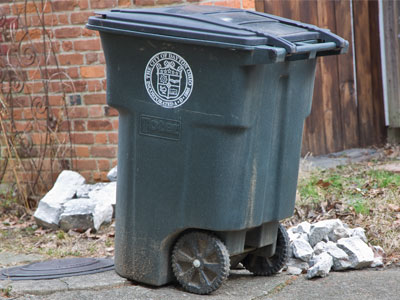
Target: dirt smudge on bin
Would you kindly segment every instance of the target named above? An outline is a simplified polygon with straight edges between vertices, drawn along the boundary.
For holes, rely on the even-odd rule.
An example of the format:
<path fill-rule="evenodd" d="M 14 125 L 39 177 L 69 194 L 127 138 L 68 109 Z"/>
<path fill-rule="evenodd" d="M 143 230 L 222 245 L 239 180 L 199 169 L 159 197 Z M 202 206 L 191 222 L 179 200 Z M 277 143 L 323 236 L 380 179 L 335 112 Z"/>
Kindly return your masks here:
<path fill-rule="evenodd" d="M 250 186 L 249 193 L 247 211 L 247 218 L 246 216 L 247 225 L 250 226 L 253 224 L 254 204 L 256 194 L 257 174 L 257 159 L 255 158 L 253 159 L 252 168 L 252 174 L 250 182 Z"/>

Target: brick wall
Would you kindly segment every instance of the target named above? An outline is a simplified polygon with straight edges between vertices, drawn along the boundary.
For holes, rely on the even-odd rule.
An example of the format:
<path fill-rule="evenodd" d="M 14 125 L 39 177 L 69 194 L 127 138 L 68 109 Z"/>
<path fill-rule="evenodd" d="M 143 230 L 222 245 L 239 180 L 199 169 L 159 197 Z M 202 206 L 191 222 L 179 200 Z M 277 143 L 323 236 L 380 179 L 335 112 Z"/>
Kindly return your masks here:
<path fill-rule="evenodd" d="M 41 22 L 45 24 L 48 36 L 52 42 L 54 53 L 47 57 L 46 70 L 48 79 L 44 85 L 43 76 L 37 66 L 21 66 L 25 82 L 23 90 L 14 94 L 15 107 L 13 112 L 17 127 L 21 129 L 29 122 L 38 121 L 37 112 L 32 113 L 32 102 L 35 97 L 41 97 L 48 88 L 48 104 L 54 114 L 65 121 L 67 115 L 69 121 L 59 123 L 57 137 L 66 142 L 72 141 L 73 157 L 73 166 L 68 166 L 84 175 L 88 181 L 105 181 L 107 172 L 117 163 L 117 143 L 118 115 L 116 111 L 106 105 L 106 89 L 105 64 L 98 33 L 85 28 L 88 17 L 93 15 L 94 11 L 119 7 L 132 8 L 189 3 L 199 3 L 203 5 L 219 5 L 239 8 L 254 9 L 254 0 L 206 0 L 202 1 L 190 0 L 54 0 L 44 1 L 45 7 L 41 7 L 41 1 L 29 0 L 26 5 L 23 1 L 0 0 L 0 14 L 6 16 L 6 22 L 13 25 L 16 30 L 15 38 L 17 42 L 24 39 L 28 40 L 38 48 L 38 53 L 44 53 L 44 44 L 51 48 L 49 43 L 43 43 L 43 28 Z M 32 129 L 29 134 L 33 139 L 33 143 L 43 143 L 43 134 Z M 5 56 L 7 52 L 7 42 L 0 40 L 0 55 Z M 25 24 L 28 29 L 28 39 L 24 30 L 20 30 Z M 14 19 L 19 13 L 19 20 Z M 64 156 L 71 154 L 64 151 Z M 54 180 L 53 177 L 45 180 Z M 62 78 L 62 83 L 57 79 Z"/>

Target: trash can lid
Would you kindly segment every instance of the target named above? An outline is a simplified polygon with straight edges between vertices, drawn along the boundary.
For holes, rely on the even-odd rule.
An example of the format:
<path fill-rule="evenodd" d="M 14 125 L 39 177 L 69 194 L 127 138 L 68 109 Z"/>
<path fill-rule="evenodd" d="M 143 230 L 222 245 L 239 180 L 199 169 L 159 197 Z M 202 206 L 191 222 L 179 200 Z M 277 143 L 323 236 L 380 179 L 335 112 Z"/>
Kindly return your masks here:
<path fill-rule="evenodd" d="M 296 53 L 298 46 L 296 42 L 315 40 L 321 40 L 325 42 L 333 42 L 337 49 L 347 48 L 349 44 L 345 40 L 325 29 L 272 15 L 246 10 L 214 6 L 185 5 L 180 6 L 146 9 L 116 9 L 105 12 L 97 12 L 98 16 L 90 17 L 86 28 L 102 31 L 155 38 L 174 41 L 189 42 L 194 44 L 211 45 L 239 49 L 253 49 L 257 46 L 264 45 L 285 48 L 288 53 Z"/>

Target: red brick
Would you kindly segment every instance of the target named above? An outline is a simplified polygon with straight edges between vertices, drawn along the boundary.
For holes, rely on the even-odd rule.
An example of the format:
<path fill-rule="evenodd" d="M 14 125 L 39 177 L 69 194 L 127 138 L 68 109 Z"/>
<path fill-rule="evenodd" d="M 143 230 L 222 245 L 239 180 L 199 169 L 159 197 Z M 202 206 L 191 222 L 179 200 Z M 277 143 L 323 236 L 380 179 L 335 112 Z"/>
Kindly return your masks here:
<path fill-rule="evenodd" d="M 41 79 L 41 76 L 40 69 L 36 69 L 32 70 L 28 70 L 27 73 L 29 80 L 36 80 Z"/>
<path fill-rule="evenodd" d="M 62 121 L 59 125 L 58 130 L 61 131 L 68 131 L 68 133 L 71 129 L 71 125 L 69 121 Z"/>
<path fill-rule="evenodd" d="M 118 2 L 117 0 L 92 0 L 90 1 L 91 5 L 91 9 L 109 9 L 117 6 Z"/>
<path fill-rule="evenodd" d="M 64 104 L 64 99 L 62 95 L 49 95 L 49 104 L 52 106 L 63 106 Z"/>
<path fill-rule="evenodd" d="M 253 0 L 244 0 L 242 1 L 243 3 L 243 8 L 246 9 L 255 9 L 255 1 Z"/>
<path fill-rule="evenodd" d="M 85 178 L 86 182 L 91 183 L 95 182 L 94 181 L 93 176 L 93 172 L 91 171 L 79 170 L 79 173 Z M 76 170 L 76 167 L 74 167 L 74 170 Z"/>
<path fill-rule="evenodd" d="M 75 54 L 60 54 L 58 55 L 58 59 L 61 65 L 82 65 L 83 63 L 83 55 L 78 53 L 73 53 Z"/>
<path fill-rule="evenodd" d="M 94 172 L 93 177 L 94 180 L 97 181 L 105 182 L 109 181 L 107 177 L 108 171 L 106 172 L 102 171 L 104 172 Z"/>
<path fill-rule="evenodd" d="M 106 94 L 89 94 L 84 96 L 84 101 L 86 105 L 97 104 L 106 104 Z"/>
<path fill-rule="evenodd" d="M 63 28 L 55 29 L 55 37 L 59 39 L 64 38 L 75 38 L 80 37 L 82 32 L 81 28 L 77 27 L 65 27 L 67 28 Z"/>
<path fill-rule="evenodd" d="M 103 53 L 101 53 L 98 55 L 99 63 L 101 64 L 105 64 L 106 62 L 105 63 L 105 58 Z"/>
<path fill-rule="evenodd" d="M 45 14 L 43 19 L 41 16 L 34 15 L 30 17 L 30 24 L 27 25 L 30 26 L 41 26 L 44 19 L 44 25 L 47 26 L 53 26 L 58 25 L 58 20 L 56 15 L 50 14 Z"/>
<path fill-rule="evenodd" d="M 80 69 L 81 76 L 84 78 L 101 78 L 105 76 L 105 70 L 104 66 L 98 65 L 94 66 L 81 66 Z"/>
<path fill-rule="evenodd" d="M 119 124 L 118 119 L 112 121 L 112 125 L 114 130 L 118 130 Z"/>
<path fill-rule="evenodd" d="M 20 121 L 15 123 L 15 129 L 18 131 L 26 131 L 24 132 L 30 131 L 32 130 L 32 126 L 33 127 L 31 122 L 24 121 Z"/>
<path fill-rule="evenodd" d="M 101 106 L 93 106 L 89 107 L 89 116 L 92 118 L 104 117 L 104 115 L 103 110 Z"/>
<path fill-rule="evenodd" d="M 14 104 L 19 106 L 22 107 L 26 107 L 30 106 L 30 100 L 28 96 L 20 96 L 13 98 L 13 100 Z"/>
<path fill-rule="evenodd" d="M 223 6 L 236 8 L 240 8 L 241 6 L 241 1 L 239 0 L 226 0 L 224 1 L 216 1 L 214 4 L 214 5 L 219 6 Z"/>
<path fill-rule="evenodd" d="M 8 5 L 2 4 L 0 8 L 0 14 L 5 15 L 9 15 L 11 11 L 10 6 Z M 8 3 L 11 1 L 7 0 L 4 0 L 1 2 L 0 3 Z"/>
<path fill-rule="evenodd" d="M 33 13 L 37 13 L 37 11 L 41 12 L 43 11 L 48 14 L 51 10 L 50 3 L 46 1 L 43 2 L 44 6 L 39 2 L 37 1 L 33 1 L 35 2 L 20 3 L 16 3 L 12 6 L 13 14 L 16 15 L 20 14 L 23 15 L 26 13 L 28 14 Z"/>
<path fill-rule="evenodd" d="M 33 46 L 33 47 L 37 53 L 38 54 L 48 53 L 49 49 L 55 50 L 53 51 L 57 53 L 60 49 L 60 42 L 58 41 L 52 40 L 54 41 L 44 43 L 41 41 L 34 41 L 25 47 L 24 45 L 23 50 L 25 50 L 25 49 Z"/>
<path fill-rule="evenodd" d="M 57 93 L 61 92 L 70 93 L 82 92 L 86 91 L 87 85 L 88 84 L 84 81 L 76 81 L 70 82 L 72 81 L 64 81 L 61 83 L 58 81 L 52 81 L 54 82 L 50 82 L 49 88 L 51 92 Z"/>
<path fill-rule="evenodd" d="M 90 156 L 89 151 L 89 147 L 87 146 L 76 146 L 74 147 L 75 149 L 75 154 L 77 158 L 88 157 Z"/>
<path fill-rule="evenodd" d="M 85 81 L 75 81 L 73 82 L 74 88 L 74 92 L 82 92 L 86 91 L 87 87 L 87 82 Z"/>
<path fill-rule="evenodd" d="M 12 112 L 13 116 L 13 118 L 18 120 L 22 120 L 22 114 L 25 109 L 21 108 L 14 108 Z"/>
<path fill-rule="evenodd" d="M 107 134 L 105 133 L 99 133 L 95 135 L 95 143 L 98 144 L 107 144 Z"/>
<path fill-rule="evenodd" d="M 107 86 L 107 81 L 105 78 L 103 81 L 102 79 L 103 90 L 105 90 L 106 92 Z"/>
<path fill-rule="evenodd" d="M 97 35 L 96 33 L 98 32 L 96 31 L 85 28 L 83 28 L 82 31 L 82 36 L 87 37 L 96 37 Z"/>
<path fill-rule="evenodd" d="M 111 169 L 110 166 L 110 160 L 106 159 L 101 159 L 97 160 L 98 165 L 98 169 L 101 171 L 109 171 Z"/>
<path fill-rule="evenodd" d="M 94 39 L 90 40 L 84 40 L 74 41 L 74 47 L 75 51 L 88 51 L 92 50 L 93 51 L 97 51 L 101 49 L 101 45 L 99 39 Z"/>
<path fill-rule="evenodd" d="M 30 94 L 34 93 L 35 94 L 42 93 L 43 91 L 43 86 L 42 82 L 35 82 L 33 83 L 25 83 L 24 88 L 24 90 L 23 90 L 25 94 Z"/>
<path fill-rule="evenodd" d="M 78 68 L 76 67 L 72 67 L 67 69 L 67 73 L 69 77 L 69 78 L 66 79 L 72 78 L 73 79 L 74 79 L 79 77 Z"/>
<path fill-rule="evenodd" d="M 68 25 L 70 24 L 69 20 L 68 15 L 64 14 L 60 14 L 58 17 L 58 23 L 61 25 Z"/>
<path fill-rule="evenodd" d="M 99 131 L 107 130 L 112 130 L 112 126 L 113 127 L 110 121 L 106 120 L 89 120 L 87 124 L 88 130 Z"/>
<path fill-rule="evenodd" d="M 70 17 L 71 21 L 71 24 L 86 24 L 88 20 L 89 17 L 94 15 L 94 13 L 92 12 L 88 12 L 78 11 L 80 12 L 75 12 L 71 13 Z"/>
<path fill-rule="evenodd" d="M 104 109 L 104 115 L 107 116 L 118 116 L 119 114 L 117 110 L 111 107 L 107 106 L 105 106 Z"/>
<path fill-rule="evenodd" d="M 90 64 L 94 63 L 98 61 L 98 54 L 96 53 L 88 53 L 85 55 L 86 59 L 86 64 Z"/>
<path fill-rule="evenodd" d="M 111 158 L 116 157 L 117 153 L 117 147 L 115 146 L 92 146 L 90 150 L 90 155 L 93 157 L 107 157 Z"/>
<path fill-rule="evenodd" d="M 89 7 L 88 0 L 79 0 L 79 6 L 81 10 L 89 9 L 87 8 Z"/>
<path fill-rule="evenodd" d="M 93 92 L 100 92 L 104 90 L 104 85 L 103 87 L 102 81 L 98 80 L 91 80 L 87 82 L 88 84 L 88 91 Z"/>
<path fill-rule="evenodd" d="M 40 54 L 38 54 L 36 58 L 36 62 L 41 66 L 56 66 L 57 64 L 56 56 L 51 55 L 50 57 L 48 54 L 48 52 L 46 55 Z"/>
<path fill-rule="evenodd" d="M 87 118 L 88 116 L 88 108 L 83 106 L 84 107 L 73 107 L 69 109 L 68 116 L 71 118 Z"/>
<path fill-rule="evenodd" d="M 135 5 L 140 6 L 154 6 L 155 4 L 155 0 L 134 0 L 135 4 Z"/>
<path fill-rule="evenodd" d="M 78 1 L 72 0 L 60 0 L 56 1 L 54 0 L 51 2 L 53 11 L 60 12 L 68 11 L 73 10 L 78 5 Z"/>
<path fill-rule="evenodd" d="M 181 3 L 184 1 L 180 0 L 157 0 L 157 5 L 163 5 L 170 4 Z"/>
<path fill-rule="evenodd" d="M 16 32 L 15 37 L 16 41 L 22 41 L 23 38 L 24 40 L 25 41 L 39 39 L 43 38 L 42 37 L 42 33 L 43 33 L 42 29 L 38 28 L 30 28 L 28 31 L 28 32 L 20 30 Z M 52 32 L 47 31 L 48 36 L 52 37 Z"/>
<path fill-rule="evenodd" d="M 128 7 L 132 4 L 131 1 L 132 0 L 118 0 L 118 6 L 121 7 Z"/>
<path fill-rule="evenodd" d="M 108 133 L 108 140 L 110 144 L 118 144 L 118 133 Z"/>
<path fill-rule="evenodd" d="M 67 52 L 72 50 L 73 48 L 73 43 L 70 41 L 63 41 L 62 44 L 62 48 L 64 51 L 68 51 Z"/>
<path fill-rule="evenodd" d="M 76 165 L 76 169 L 79 170 L 97 170 L 97 165 L 95 160 L 89 159 L 91 160 L 85 159 L 87 160 L 81 159 L 76 159 L 75 161 Z"/>
<path fill-rule="evenodd" d="M 86 131 L 86 121 L 82 120 L 75 120 L 74 123 L 74 131 Z"/>
<path fill-rule="evenodd" d="M 30 138 L 32 138 L 32 142 L 36 145 L 44 145 L 46 142 L 46 135 L 45 133 L 41 133 L 35 132 L 30 134 Z"/>
<path fill-rule="evenodd" d="M 93 144 L 94 142 L 94 135 L 91 133 L 71 133 L 72 143 L 79 144 Z"/>

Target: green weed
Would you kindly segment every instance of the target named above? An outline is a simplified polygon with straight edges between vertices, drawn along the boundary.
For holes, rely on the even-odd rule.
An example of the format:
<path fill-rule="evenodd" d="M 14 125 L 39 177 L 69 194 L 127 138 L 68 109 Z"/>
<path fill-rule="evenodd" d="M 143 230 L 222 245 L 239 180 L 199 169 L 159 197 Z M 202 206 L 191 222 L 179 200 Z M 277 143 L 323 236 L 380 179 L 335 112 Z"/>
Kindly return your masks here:
<path fill-rule="evenodd" d="M 8 286 L 4 288 L 0 288 L 0 296 L 8 298 L 9 297 L 11 297 L 12 290 L 12 286 L 10 285 L 8 285 Z"/>

